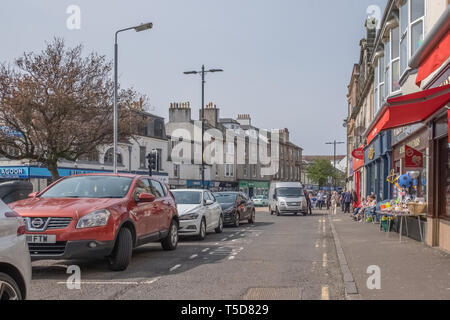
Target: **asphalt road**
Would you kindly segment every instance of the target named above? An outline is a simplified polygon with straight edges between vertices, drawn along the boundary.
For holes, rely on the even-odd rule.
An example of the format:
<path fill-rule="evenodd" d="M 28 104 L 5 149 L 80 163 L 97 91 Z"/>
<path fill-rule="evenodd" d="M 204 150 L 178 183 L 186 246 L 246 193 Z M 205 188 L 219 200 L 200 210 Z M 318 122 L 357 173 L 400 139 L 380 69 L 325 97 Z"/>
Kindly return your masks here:
<path fill-rule="evenodd" d="M 125 272 L 110 272 L 104 260 L 78 261 L 33 261 L 33 280 L 29 299 L 209 299 L 344 299 L 344 288 L 329 223 L 325 213 L 316 212 L 312 216 L 292 215 L 280 216 L 270 215 L 265 207 L 257 210 L 255 224 L 243 224 L 238 228 L 226 227 L 221 234 L 210 233 L 204 241 L 182 238 L 176 251 L 163 251 L 159 243 L 151 244 L 136 249 L 133 254 L 132 262 Z M 70 274 L 67 273 L 69 265 L 78 265 L 81 271 L 81 289 L 69 289 L 66 284 Z"/>

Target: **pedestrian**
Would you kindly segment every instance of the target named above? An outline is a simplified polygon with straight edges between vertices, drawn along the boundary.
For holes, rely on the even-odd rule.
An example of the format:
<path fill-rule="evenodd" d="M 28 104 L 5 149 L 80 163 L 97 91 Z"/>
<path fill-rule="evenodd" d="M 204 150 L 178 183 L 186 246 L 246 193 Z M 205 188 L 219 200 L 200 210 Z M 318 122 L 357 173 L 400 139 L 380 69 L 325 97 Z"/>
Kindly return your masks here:
<path fill-rule="evenodd" d="M 352 196 L 351 192 L 345 192 L 343 197 L 344 201 L 345 208 L 344 213 L 350 213 L 350 205 L 352 201 Z"/>
<path fill-rule="evenodd" d="M 331 197 L 331 202 L 332 212 L 335 216 L 337 213 L 337 207 L 339 202 L 339 198 L 340 198 L 337 192 L 338 191 L 334 191 L 332 196 Z"/>
<path fill-rule="evenodd" d="M 332 195 L 330 191 L 329 193 L 328 191 L 326 199 L 327 210 L 329 210 L 331 205 L 331 199 Z"/>
<path fill-rule="evenodd" d="M 310 216 L 312 213 L 312 207 L 310 194 L 305 188 L 304 190 L 304 194 L 306 199 L 307 205 L 307 213 L 309 212 Z"/>
<path fill-rule="evenodd" d="M 342 193 L 341 191 L 340 200 L 341 211 L 344 212 L 345 208 L 344 209 L 345 205 L 344 200 L 344 196 L 346 192 L 346 191 L 345 189 Z"/>

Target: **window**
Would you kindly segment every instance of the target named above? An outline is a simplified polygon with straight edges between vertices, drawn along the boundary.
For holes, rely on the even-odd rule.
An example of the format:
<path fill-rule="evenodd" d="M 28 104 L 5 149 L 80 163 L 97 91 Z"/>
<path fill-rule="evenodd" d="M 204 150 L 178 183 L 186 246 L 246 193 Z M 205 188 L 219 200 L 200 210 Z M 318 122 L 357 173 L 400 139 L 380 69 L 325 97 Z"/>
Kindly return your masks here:
<path fill-rule="evenodd" d="M 246 165 L 244 165 L 243 170 L 243 175 L 246 176 L 247 176 L 248 172 L 248 169 Z"/>
<path fill-rule="evenodd" d="M 111 148 L 105 153 L 104 158 L 104 163 L 107 164 L 112 164 L 113 162 L 113 148 Z M 122 157 L 120 153 L 118 153 L 117 158 L 117 164 L 123 165 L 122 158 Z"/>
<path fill-rule="evenodd" d="M 81 156 L 77 159 L 80 161 L 94 162 L 98 162 L 99 160 L 99 155 L 97 151 L 96 150 L 94 151 L 89 153 Z M 17 151 L 16 154 L 14 155 L 18 155 Z M 16 151 L 18 150 L 14 150 Z"/>
<path fill-rule="evenodd" d="M 154 124 L 154 136 L 159 138 L 163 138 L 164 134 L 164 125 L 163 121 L 159 119 L 155 119 Z"/>
<path fill-rule="evenodd" d="M 165 196 L 164 190 L 159 182 L 155 180 L 151 180 L 152 192 L 157 198 Z"/>
<path fill-rule="evenodd" d="M 225 164 L 225 176 L 229 177 L 234 176 L 234 169 L 232 164 Z"/>
<path fill-rule="evenodd" d="M 386 99 L 389 95 L 390 83 L 390 72 L 389 74 L 390 68 L 390 43 L 389 41 L 385 44 L 384 61 L 384 68 L 385 66 L 384 73 L 384 82 L 385 80 L 384 89 L 384 96 Z"/>
<path fill-rule="evenodd" d="M 255 169 L 257 169 L 255 164 L 254 166 L 253 164 L 252 169 L 253 178 L 254 177 L 256 177 L 257 170 Z"/>
<path fill-rule="evenodd" d="M 146 166 L 146 147 L 144 146 L 140 146 L 140 168 L 145 168 Z"/>
<path fill-rule="evenodd" d="M 140 179 L 137 183 L 135 189 L 135 194 L 136 200 L 140 194 L 140 193 L 144 192 L 145 193 L 153 193 L 151 189 L 150 183 L 148 179 Z"/>
<path fill-rule="evenodd" d="M 407 68 L 408 61 L 415 53 L 422 43 L 424 38 L 424 27 L 425 5 L 425 0 L 407 0 L 400 8 L 400 74 L 403 75 Z"/>
<path fill-rule="evenodd" d="M 391 30 L 391 78 L 391 93 L 396 92 L 401 89 L 399 81 L 400 77 L 400 50 L 399 46 L 400 46 L 399 40 L 400 36 L 400 29 L 401 28 L 397 27 Z"/>
<path fill-rule="evenodd" d="M 157 151 L 157 169 L 158 171 L 162 171 L 163 170 L 162 165 L 162 149 L 158 149 L 160 148 L 156 149 Z"/>

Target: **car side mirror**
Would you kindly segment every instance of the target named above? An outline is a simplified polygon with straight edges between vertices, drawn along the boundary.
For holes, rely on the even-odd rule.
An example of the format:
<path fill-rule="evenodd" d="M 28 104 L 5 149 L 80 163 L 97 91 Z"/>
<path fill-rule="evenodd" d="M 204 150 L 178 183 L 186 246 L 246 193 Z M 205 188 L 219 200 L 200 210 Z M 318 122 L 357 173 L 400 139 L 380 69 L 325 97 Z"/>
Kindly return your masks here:
<path fill-rule="evenodd" d="M 205 205 L 210 205 L 214 203 L 214 201 L 212 200 L 205 200 Z"/>
<path fill-rule="evenodd" d="M 35 198 L 38 194 L 38 192 L 33 192 L 29 194 L 28 193 L 28 198 Z"/>
<path fill-rule="evenodd" d="M 139 194 L 138 198 L 140 202 L 153 202 L 155 200 L 155 196 L 153 194 L 147 193 L 142 192 L 142 193 Z"/>

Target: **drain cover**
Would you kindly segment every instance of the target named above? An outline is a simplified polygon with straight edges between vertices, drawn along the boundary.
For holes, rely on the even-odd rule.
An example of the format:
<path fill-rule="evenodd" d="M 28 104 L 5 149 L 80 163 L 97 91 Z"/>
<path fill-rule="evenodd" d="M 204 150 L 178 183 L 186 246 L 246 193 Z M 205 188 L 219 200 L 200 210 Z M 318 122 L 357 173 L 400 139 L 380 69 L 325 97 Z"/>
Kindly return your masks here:
<path fill-rule="evenodd" d="M 243 298 L 245 300 L 300 300 L 302 297 L 302 293 L 303 289 L 298 287 L 274 287 L 270 288 L 250 288 L 246 293 Z"/>

